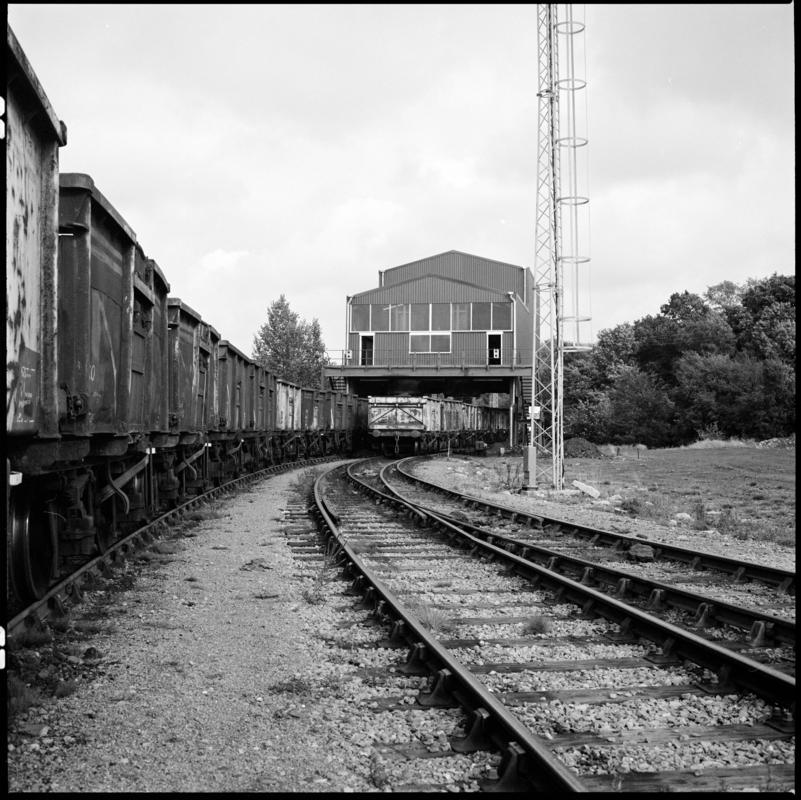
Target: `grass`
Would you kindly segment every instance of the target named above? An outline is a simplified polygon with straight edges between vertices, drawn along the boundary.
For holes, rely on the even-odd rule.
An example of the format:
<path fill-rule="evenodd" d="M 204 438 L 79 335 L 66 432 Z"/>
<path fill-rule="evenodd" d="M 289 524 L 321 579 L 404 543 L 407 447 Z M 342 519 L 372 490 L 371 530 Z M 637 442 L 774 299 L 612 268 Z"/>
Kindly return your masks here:
<path fill-rule="evenodd" d="M 303 468 L 290 484 L 290 488 L 297 493 L 303 496 L 309 495 L 312 491 L 314 483 L 321 470 L 318 468 Z"/>
<path fill-rule="evenodd" d="M 9 719 L 33 706 L 37 706 L 42 704 L 44 700 L 43 696 L 37 689 L 26 684 L 12 672 L 8 672 L 7 677 L 7 711 Z"/>
<path fill-rule="evenodd" d="M 666 526 L 679 513 L 691 514 L 690 526 L 695 529 L 716 529 L 738 539 L 770 542 L 789 547 L 795 547 L 795 447 L 755 447 L 753 442 L 707 438 L 693 446 L 651 450 L 627 446 L 601 448 L 616 455 L 598 458 L 572 457 L 564 459 L 564 486 L 572 490 L 572 481 L 578 480 L 600 490 L 601 501 L 618 496 L 610 505 L 596 507 L 612 514 L 617 507 L 630 515 Z M 459 484 L 467 489 L 487 486 L 488 476 L 493 476 L 496 490 L 513 484 L 515 471 L 522 468 L 522 457 L 507 455 L 503 457 L 487 457 L 480 459 L 462 459 L 447 467 Z M 585 506 L 591 499 L 575 490 L 561 493 L 546 492 L 547 499 L 567 505 Z"/>
<path fill-rule="evenodd" d="M 173 555 L 179 552 L 181 546 L 175 543 L 163 542 L 155 542 L 150 548 L 150 552 L 161 555 Z"/>
<path fill-rule="evenodd" d="M 314 692 L 315 687 L 310 680 L 301 676 L 293 676 L 290 679 L 276 683 L 265 688 L 267 692 L 273 694 L 286 693 L 300 695 L 310 695 Z"/>
<path fill-rule="evenodd" d="M 523 632 L 527 634 L 535 634 L 548 633 L 552 628 L 553 624 L 551 619 L 542 615 L 534 615 L 523 624 Z"/>
<path fill-rule="evenodd" d="M 14 646 L 20 648 L 34 648 L 38 646 L 52 642 L 53 638 L 52 632 L 48 629 L 44 629 L 32 627 L 30 628 L 25 628 L 14 634 L 13 641 Z"/>
<path fill-rule="evenodd" d="M 423 601 L 412 601 L 409 605 L 410 610 L 420 621 L 424 627 L 434 633 L 443 633 L 451 631 L 455 628 L 455 623 L 441 610 L 429 605 Z"/>
<path fill-rule="evenodd" d="M 377 542 L 355 542 L 350 544 L 351 550 L 357 554 L 366 554 L 368 555 L 377 553 L 380 549 L 380 544 Z"/>
<path fill-rule="evenodd" d="M 330 541 L 327 546 L 323 562 L 312 580 L 312 585 L 304 589 L 301 593 L 301 597 L 308 603 L 312 605 L 318 605 L 326 602 L 326 594 L 325 585 L 336 577 L 338 569 L 334 559 L 334 552 L 335 544 Z"/>
<path fill-rule="evenodd" d="M 203 509 L 194 511 L 188 513 L 185 517 L 186 520 L 198 522 L 213 519 L 219 519 L 228 515 L 224 513 L 213 509 Z"/>
<path fill-rule="evenodd" d="M 78 683 L 76 680 L 68 680 L 64 681 L 59 681 L 54 692 L 54 696 L 58 698 L 65 697 L 70 695 L 77 691 Z"/>
<path fill-rule="evenodd" d="M 523 472 L 521 463 L 514 463 L 510 461 L 500 463 L 496 463 L 494 466 L 498 484 L 497 488 L 500 490 L 507 490 L 515 492 L 519 491 L 523 482 Z"/>
<path fill-rule="evenodd" d="M 77 619 L 73 624 L 74 630 L 78 633 L 86 636 L 90 636 L 109 631 L 110 630 L 108 624 L 99 620 L 91 619 Z"/>
<path fill-rule="evenodd" d="M 602 498 L 618 494 L 623 498 L 621 507 L 632 515 L 665 525 L 680 512 L 691 514 L 690 526 L 697 530 L 716 529 L 737 539 L 767 541 L 790 547 L 795 547 L 795 449 L 752 448 L 748 443 L 708 439 L 689 447 L 644 451 L 637 456 L 633 453 L 610 459 L 565 459 L 565 485 L 576 479 L 602 489 Z"/>
<path fill-rule="evenodd" d="M 667 521 L 673 516 L 676 505 L 668 496 L 656 491 L 647 490 L 646 492 L 636 492 L 628 496 L 623 496 L 620 506 L 623 510 L 638 518 Z"/>

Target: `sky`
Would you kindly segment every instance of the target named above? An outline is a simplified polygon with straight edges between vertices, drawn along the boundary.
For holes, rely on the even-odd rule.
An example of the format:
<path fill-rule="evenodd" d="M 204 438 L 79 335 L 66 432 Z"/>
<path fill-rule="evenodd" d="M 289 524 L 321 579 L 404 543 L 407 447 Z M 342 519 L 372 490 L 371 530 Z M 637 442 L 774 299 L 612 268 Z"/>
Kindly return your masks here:
<path fill-rule="evenodd" d="M 537 182 L 537 22 L 535 5 L 136 5 L 10 4 L 7 18 L 57 113 L 68 128 L 68 144 L 60 150 L 61 171 L 86 173 L 136 233 L 145 253 L 156 260 L 177 296 L 247 355 L 272 303 L 282 294 L 302 320 L 318 319 L 329 352 L 344 348 L 346 297 L 378 286 L 378 271 L 453 249 L 535 270 Z M 576 75 L 588 81 L 575 95 L 588 146 L 577 149 L 577 188 L 590 199 L 577 216 L 577 254 L 589 258 L 577 281 L 585 342 L 602 330 L 657 313 L 673 292 L 702 292 L 717 283 L 795 273 L 794 6 L 786 4 L 698 5 L 591 5 L 573 7 L 587 28 L 576 37 Z"/>

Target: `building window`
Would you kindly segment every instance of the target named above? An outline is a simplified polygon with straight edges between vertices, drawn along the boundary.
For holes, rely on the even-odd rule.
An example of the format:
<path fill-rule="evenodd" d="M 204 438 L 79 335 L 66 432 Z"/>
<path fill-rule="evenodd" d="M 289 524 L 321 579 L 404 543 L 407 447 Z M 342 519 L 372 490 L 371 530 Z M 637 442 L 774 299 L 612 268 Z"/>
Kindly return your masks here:
<path fill-rule="evenodd" d="M 411 331 L 426 331 L 430 330 L 429 319 L 429 304 L 420 304 L 416 303 L 411 305 Z"/>
<path fill-rule="evenodd" d="M 450 303 L 435 303 L 431 305 L 431 330 L 438 331 L 449 331 L 451 328 Z"/>
<path fill-rule="evenodd" d="M 512 330 L 512 308 L 510 302 L 492 302 L 492 330 Z"/>
<path fill-rule="evenodd" d="M 470 303 L 454 303 L 452 306 L 453 315 L 452 326 L 452 330 L 470 330 Z"/>
<path fill-rule="evenodd" d="M 430 336 L 427 334 L 410 334 L 410 352 L 412 353 L 429 352 L 430 342 Z"/>
<path fill-rule="evenodd" d="M 409 306 L 405 304 L 390 306 L 390 331 L 409 331 Z"/>
<path fill-rule="evenodd" d="M 371 304 L 371 320 L 372 326 L 369 330 L 378 331 L 389 331 L 389 312 L 388 307 L 381 304 Z"/>
<path fill-rule="evenodd" d="M 365 304 L 351 306 L 351 331 L 367 331 L 371 330 L 370 325 L 370 306 Z"/>
<path fill-rule="evenodd" d="M 498 302 L 435 303 L 391 304 L 351 305 L 351 331 L 447 331 L 512 330 L 512 303 L 502 301 Z M 430 352 L 450 352 L 449 346 L 447 351 L 435 350 Z"/>
<path fill-rule="evenodd" d="M 451 353 L 451 339 L 450 334 L 410 334 L 410 353 Z"/>
<path fill-rule="evenodd" d="M 431 334 L 431 352 L 440 353 L 451 353 L 451 338 L 449 334 Z"/>
<path fill-rule="evenodd" d="M 491 313 L 492 303 L 472 303 L 472 330 L 492 330 L 491 319 Z"/>

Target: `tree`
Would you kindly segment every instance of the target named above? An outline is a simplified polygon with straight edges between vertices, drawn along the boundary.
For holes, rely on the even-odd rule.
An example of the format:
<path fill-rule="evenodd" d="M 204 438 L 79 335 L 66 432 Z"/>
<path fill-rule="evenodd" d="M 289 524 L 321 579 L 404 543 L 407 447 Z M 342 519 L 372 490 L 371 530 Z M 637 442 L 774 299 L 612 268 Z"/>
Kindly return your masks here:
<path fill-rule="evenodd" d="M 635 354 L 637 362 L 641 368 L 656 375 L 669 385 L 675 385 L 675 364 L 685 352 L 695 352 L 703 354 L 733 354 L 735 346 L 736 337 L 725 315 L 707 306 L 699 295 L 686 292 L 672 294 L 668 303 L 661 306 L 661 314 L 656 317 L 648 316 L 634 323 Z"/>
<path fill-rule="evenodd" d="M 268 369 L 277 377 L 302 386 L 317 387 L 321 385 L 321 369 L 328 362 L 318 320 L 314 318 L 311 323 L 299 318 L 298 314 L 291 310 L 285 295 L 281 294 L 278 300 L 274 301 L 268 309 L 266 323 L 262 325 L 255 336 L 252 356 L 253 360 Z"/>
<path fill-rule="evenodd" d="M 745 287 L 728 280 L 725 280 L 720 283 L 709 287 L 704 294 L 704 298 L 713 310 L 722 311 L 741 305 L 742 297 Z"/>
<path fill-rule="evenodd" d="M 795 309 L 795 276 L 780 276 L 775 273 L 771 276 L 764 279 L 749 282 L 742 296 L 742 304 L 756 319 L 764 309 L 777 303 L 786 304 Z"/>
<path fill-rule="evenodd" d="M 642 443 L 652 447 L 668 446 L 673 443 L 672 425 L 675 406 L 668 396 L 666 388 L 659 379 L 635 367 L 623 367 L 608 392 L 611 409 L 609 424 L 609 431 L 612 442 L 622 444 Z"/>
<path fill-rule="evenodd" d="M 700 296 L 685 290 L 683 293 L 673 293 L 670 298 L 668 303 L 661 306 L 660 311 L 662 315 L 679 323 L 686 323 L 690 321 L 705 318 L 710 312 L 710 308 L 705 304 Z"/>
<path fill-rule="evenodd" d="M 611 401 L 608 393 L 603 391 L 592 391 L 575 403 L 565 404 L 564 409 L 564 432 L 566 437 L 579 436 L 593 442 L 602 443 L 610 441 L 610 436 L 612 413 Z"/>
<path fill-rule="evenodd" d="M 727 437 L 748 437 L 765 438 L 789 434 L 795 427 L 795 387 L 794 374 L 790 367 L 775 359 L 761 361 L 740 353 L 734 358 L 718 354 L 706 355 L 687 353 L 678 362 L 676 371 L 677 385 L 674 395 L 679 411 L 677 415 L 682 425 L 681 438 L 691 439 L 706 429 L 714 428 Z"/>
<path fill-rule="evenodd" d="M 778 359 L 790 365 L 795 363 L 795 277 L 774 275 L 761 280 L 750 280 L 742 294 L 741 305 L 727 309 L 728 320 L 736 336 L 738 349 L 759 359 Z"/>
<path fill-rule="evenodd" d="M 613 328 L 601 330 L 598 334 L 597 343 L 590 354 L 595 371 L 596 385 L 602 387 L 610 385 L 622 367 L 634 365 L 635 344 L 634 327 L 629 323 L 622 323 Z"/>

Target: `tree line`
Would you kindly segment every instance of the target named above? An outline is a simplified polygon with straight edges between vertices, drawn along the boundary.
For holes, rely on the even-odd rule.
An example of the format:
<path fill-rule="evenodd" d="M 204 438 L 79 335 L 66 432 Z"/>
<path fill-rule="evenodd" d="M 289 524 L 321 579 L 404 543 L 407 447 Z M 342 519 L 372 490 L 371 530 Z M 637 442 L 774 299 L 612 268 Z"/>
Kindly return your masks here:
<path fill-rule="evenodd" d="M 711 287 L 701 296 L 687 292 L 672 294 L 660 313 L 601 331 L 591 351 L 565 354 L 563 380 L 564 435 L 617 444 L 641 443 L 654 447 L 676 446 L 705 438 L 745 438 L 764 439 L 789 435 L 795 432 L 795 277 L 775 274 L 768 278 L 750 279 L 741 285 L 726 281 Z"/>

